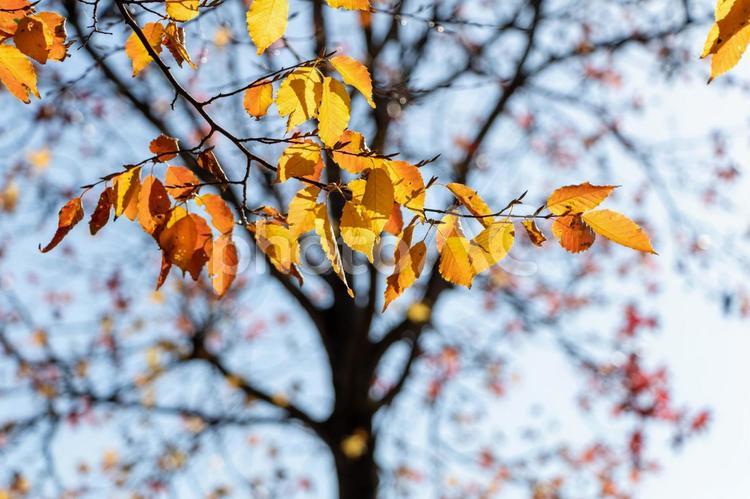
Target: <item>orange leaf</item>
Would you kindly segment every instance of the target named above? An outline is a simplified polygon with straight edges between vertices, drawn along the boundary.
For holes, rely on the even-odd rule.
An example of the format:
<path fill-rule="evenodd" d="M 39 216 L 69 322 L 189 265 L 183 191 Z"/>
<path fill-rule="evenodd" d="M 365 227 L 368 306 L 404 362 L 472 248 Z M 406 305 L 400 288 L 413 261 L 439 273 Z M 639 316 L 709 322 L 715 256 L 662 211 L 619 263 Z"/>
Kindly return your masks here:
<path fill-rule="evenodd" d="M 212 225 L 222 234 L 228 234 L 232 232 L 234 227 L 234 218 L 231 210 L 225 201 L 219 196 L 215 194 L 205 194 L 196 198 L 197 203 L 203 206 L 211 217 Z"/>
<path fill-rule="evenodd" d="M 166 172 L 165 179 L 167 192 L 175 199 L 180 201 L 184 201 L 193 197 L 199 191 L 200 181 L 192 171 L 182 166 L 169 166 Z"/>
<path fill-rule="evenodd" d="M 125 51 L 128 57 L 132 60 L 133 76 L 137 76 L 153 59 L 148 51 L 134 31 L 128 38 L 125 44 Z M 142 31 L 151 47 L 156 54 L 160 53 L 162 49 L 162 40 L 164 32 L 163 25 L 157 22 L 150 22 L 143 26 Z"/>
<path fill-rule="evenodd" d="M 372 98 L 372 83 L 370 74 L 366 66 L 355 59 L 345 55 L 339 55 L 331 58 L 330 61 L 334 68 L 342 77 L 345 83 L 354 87 L 364 96 L 371 108 L 376 108 Z"/>
<path fill-rule="evenodd" d="M 20 20 L 26 16 L 31 11 L 31 4 L 26 0 L 2 0 L 2 10 L 0 10 L 0 38 L 5 38 L 12 37 L 16 31 Z"/>
<path fill-rule="evenodd" d="M 393 206 L 393 210 L 389 219 L 385 226 L 383 228 L 384 231 L 393 235 L 398 235 L 403 229 L 403 219 L 401 209 L 399 204 L 394 202 Z"/>
<path fill-rule="evenodd" d="M 90 219 L 89 223 L 91 235 L 95 235 L 108 221 L 115 196 L 115 190 L 111 187 L 107 187 L 100 195 L 97 205 Z"/>
<path fill-rule="evenodd" d="M 128 168 L 129 169 L 115 177 L 114 182 L 114 188 L 116 193 L 114 207 L 115 205 L 115 217 L 118 217 L 127 211 L 126 215 L 129 219 L 134 220 L 136 214 L 138 195 L 140 188 L 140 179 L 141 167 Z M 134 202 L 135 206 L 131 207 Z"/>
<path fill-rule="evenodd" d="M 528 236 L 532 243 L 536 246 L 541 246 L 546 240 L 546 238 L 539 228 L 536 223 L 533 219 L 527 219 L 522 221 L 522 224 Z"/>
<path fill-rule="evenodd" d="M 194 280 L 198 280 L 203 266 L 207 264 L 212 253 L 213 237 L 211 230 L 205 219 L 198 215 L 192 213 L 188 215 L 193 221 L 196 231 L 196 240 L 187 270 Z"/>
<path fill-rule="evenodd" d="M 219 297 L 223 296 L 229 288 L 236 276 L 238 269 L 238 256 L 236 247 L 229 234 L 223 234 L 214 240 L 210 259 L 207 267 L 209 274 L 212 278 L 213 289 Z"/>
<path fill-rule="evenodd" d="M 489 216 L 492 212 L 488 206 L 477 192 L 465 185 L 458 183 L 451 183 L 446 186 L 453 194 L 456 198 L 469 212 L 478 217 L 479 222 L 487 228 L 494 222 L 494 217 Z"/>
<path fill-rule="evenodd" d="M 180 207 L 172 208 L 170 216 L 165 229 L 161 231 L 158 242 L 168 262 L 177 266 L 184 271 L 188 271 L 195 248 L 198 237 L 198 232 L 195 224 L 195 220 L 186 213 L 184 209 Z"/>
<path fill-rule="evenodd" d="M 258 119 L 265 115 L 273 100 L 273 85 L 269 82 L 261 82 L 261 83 L 247 89 L 244 95 L 243 104 L 246 111 L 249 115 Z"/>
<path fill-rule="evenodd" d="M 156 177 L 149 175 L 144 179 L 139 192 L 138 209 L 138 219 L 141 225 L 147 233 L 154 234 L 159 227 L 164 223 L 171 206 L 166 190 L 163 185 Z"/>
<path fill-rule="evenodd" d="M 149 148 L 152 153 L 157 156 L 156 161 L 163 162 L 168 161 L 176 157 L 179 149 L 178 139 L 162 134 L 150 142 Z"/>
<path fill-rule="evenodd" d="M 59 213 L 58 227 L 51 241 L 43 248 L 40 247 L 41 252 L 45 253 L 49 251 L 59 244 L 68 233 L 76 224 L 82 220 L 84 214 L 80 197 L 78 197 L 71 200 L 62 207 Z"/>
<path fill-rule="evenodd" d="M 66 43 L 67 34 L 66 31 L 66 19 L 62 16 L 54 12 L 40 12 L 36 15 L 45 23 L 52 33 L 52 43 L 48 53 L 48 58 L 57 61 L 62 61 L 68 56 L 67 49 L 69 44 Z"/>
<path fill-rule="evenodd" d="M 29 103 L 30 99 L 29 94 L 40 97 L 37 87 L 37 79 L 35 70 L 31 62 L 21 51 L 14 47 L 3 44 L 0 48 L 0 80 L 13 95 L 24 103 Z"/>
<path fill-rule="evenodd" d="M 552 225 L 552 232 L 559 240 L 561 246 L 568 251 L 574 253 L 578 253 L 586 250 L 591 247 L 595 239 L 595 235 L 591 228 L 584 224 L 580 214 L 574 215 L 567 215 L 556 218 Z"/>
<path fill-rule="evenodd" d="M 228 186 L 228 179 L 224 171 L 213 152 L 213 148 L 209 148 L 200 153 L 197 159 L 198 165 L 212 175 L 216 181 L 223 182 L 218 186 L 222 191 L 226 190 Z"/>
<path fill-rule="evenodd" d="M 22 52 L 42 64 L 46 63 L 53 41 L 53 35 L 51 29 L 38 17 L 33 15 L 29 15 L 19 21 L 18 27 L 14 35 L 14 42 L 17 48 Z"/>
<path fill-rule="evenodd" d="M 595 186 L 587 182 L 582 184 L 562 187 L 555 190 L 549 197 L 547 201 L 547 206 L 550 212 L 556 215 L 573 214 L 582 213 L 596 207 L 609 196 L 616 186 L 607 185 L 603 186 Z"/>

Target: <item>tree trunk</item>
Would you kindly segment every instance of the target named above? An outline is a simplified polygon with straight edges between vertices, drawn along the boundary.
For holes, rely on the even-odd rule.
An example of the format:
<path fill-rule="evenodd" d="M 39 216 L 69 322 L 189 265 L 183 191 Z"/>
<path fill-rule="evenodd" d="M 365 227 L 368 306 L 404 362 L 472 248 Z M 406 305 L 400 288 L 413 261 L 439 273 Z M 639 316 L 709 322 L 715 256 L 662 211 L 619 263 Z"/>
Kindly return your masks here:
<path fill-rule="evenodd" d="M 377 497 L 378 479 L 377 467 L 375 463 L 373 449 L 368 449 L 365 453 L 357 458 L 351 458 L 346 456 L 340 449 L 336 449 L 335 453 L 335 461 L 339 493 L 339 499 L 374 499 Z"/>

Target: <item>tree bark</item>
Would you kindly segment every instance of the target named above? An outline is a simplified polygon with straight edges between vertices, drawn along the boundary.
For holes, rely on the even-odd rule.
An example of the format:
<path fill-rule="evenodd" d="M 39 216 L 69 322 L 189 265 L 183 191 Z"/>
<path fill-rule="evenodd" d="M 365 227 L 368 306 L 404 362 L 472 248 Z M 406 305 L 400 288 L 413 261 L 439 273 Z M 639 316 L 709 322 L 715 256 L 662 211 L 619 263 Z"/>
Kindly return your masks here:
<path fill-rule="evenodd" d="M 356 458 L 347 457 L 340 449 L 336 449 L 334 452 L 339 494 L 339 499 L 374 499 L 377 497 L 378 481 L 378 472 L 374 457 L 374 449 L 368 446 L 368 450 L 360 456 Z"/>

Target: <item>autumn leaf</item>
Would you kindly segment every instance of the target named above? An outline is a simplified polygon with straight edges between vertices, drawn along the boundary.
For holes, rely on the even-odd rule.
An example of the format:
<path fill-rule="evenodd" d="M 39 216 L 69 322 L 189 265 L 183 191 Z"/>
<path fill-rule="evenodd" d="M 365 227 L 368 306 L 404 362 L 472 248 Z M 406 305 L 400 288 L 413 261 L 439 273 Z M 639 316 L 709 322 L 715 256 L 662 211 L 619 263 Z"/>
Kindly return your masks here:
<path fill-rule="evenodd" d="M 20 20 L 26 16 L 31 11 L 31 4 L 26 0 L 3 0 L 2 5 L 2 9 L 0 9 L 0 38 L 9 38 L 14 35 L 18 27 Z"/>
<path fill-rule="evenodd" d="M 206 210 L 211 218 L 212 225 L 222 234 L 228 234 L 232 232 L 234 227 L 234 218 L 231 210 L 225 201 L 218 195 L 209 193 L 196 197 L 197 204 L 202 205 Z"/>
<path fill-rule="evenodd" d="M 369 0 L 326 0 L 326 2 L 330 7 L 335 8 L 340 8 L 348 10 L 354 10 L 369 11 L 370 7 Z"/>
<path fill-rule="evenodd" d="M 163 252 L 167 261 L 171 264 L 175 265 L 185 272 L 189 270 L 198 235 L 195 221 L 183 208 L 178 206 L 172 209 L 165 228 L 161 232 L 158 239 L 159 245 Z"/>
<path fill-rule="evenodd" d="M 289 204 L 287 218 L 287 222 L 292 236 L 296 238 L 314 228 L 316 214 L 317 200 L 320 192 L 320 188 L 314 185 L 310 185 L 299 190 L 292 199 Z"/>
<path fill-rule="evenodd" d="M 40 251 L 44 253 L 48 252 L 59 244 L 72 228 L 83 219 L 84 214 L 80 197 L 77 197 L 67 202 L 60 210 L 58 216 L 58 224 L 57 229 L 51 241 L 43 248 L 40 247 Z"/>
<path fill-rule="evenodd" d="M 596 233 L 616 243 L 639 251 L 656 254 L 652 246 L 649 238 L 645 231 L 634 222 L 622 214 L 606 209 L 587 212 L 582 215 L 583 221 Z"/>
<path fill-rule="evenodd" d="M 273 102 L 273 85 L 269 82 L 257 84 L 247 89 L 244 94 L 243 104 L 247 113 L 257 119 L 261 118 L 266 114 L 268 109 Z"/>
<path fill-rule="evenodd" d="M 339 226 L 342 239 L 351 249 L 363 253 L 368 259 L 372 263 L 374 259 L 373 250 L 379 236 L 374 228 L 368 212 L 366 208 L 360 204 L 349 201 L 347 201 L 343 208 Z"/>
<path fill-rule="evenodd" d="M 17 48 L 6 45 L 0 46 L 0 80 L 10 92 L 13 95 L 24 103 L 30 103 L 30 93 L 38 98 L 40 97 L 37 87 L 37 77 L 33 66 L 30 60 Z"/>
<path fill-rule="evenodd" d="M 48 51 L 47 58 L 56 61 L 62 61 L 66 58 L 68 54 L 67 50 L 69 45 L 66 41 L 67 37 L 66 28 L 66 19 L 62 16 L 54 12 L 48 12 L 39 12 L 37 15 L 48 27 L 52 34 L 52 43 Z"/>
<path fill-rule="evenodd" d="M 108 187 L 101 192 L 96 208 L 90 217 L 89 226 L 91 235 L 94 235 L 105 226 L 109 219 L 111 209 L 114 203 L 115 196 L 115 192 L 112 187 Z"/>
<path fill-rule="evenodd" d="M 747 22 L 750 18 L 750 0 L 734 0 L 718 2 L 715 12 L 715 22 L 708 34 L 701 57 L 712 55 L 710 81 L 730 70 L 738 63 L 750 42 L 750 26 Z"/>
<path fill-rule="evenodd" d="M 591 228 L 584 224 L 580 214 L 568 215 L 557 217 L 552 224 L 552 232 L 554 236 L 558 238 L 561 246 L 568 251 L 574 253 L 578 253 L 586 250 L 591 247 L 595 239 L 595 235 Z"/>
<path fill-rule="evenodd" d="M 316 207 L 315 230 L 320 239 L 322 248 L 331 265 L 333 270 L 344 284 L 350 297 L 354 298 L 354 293 L 348 285 L 335 235 L 333 229 L 333 227 L 329 219 L 326 205 L 321 203 Z"/>
<path fill-rule="evenodd" d="M 196 233 L 195 243 L 190 258 L 187 270 L 193 279 L 197 281 L 203 268 L 208 262 L 212 254 L 213 235 L 209 226 L 204 218 L 194 213 L 187 214 L 193 221 Z"/>
<path fill-rule="evenodd" d="M 219 163 L 213 151 L 213 146 L 201 152 L 197 159 L 198 166 L 209 173 L 217 181 L 222 183 L 218 187 L 224 192 L 228 187 L 228 183 L 229 181 L 223 169 Z"/>
<path fill-rule="evenodd" d="M 531 242 L 536 246 L 540 247 L 546 240 L 546 238 L 537 225 L 534 219 L 527 219 L 522 221 L 522 225 L 524 228 Z"/>
<path fill-rule="evenodd" d="M 171 21 L 164 30 L 164 36 L 161 43 L 167 48 L 179 66 L 182 67 L 182 62 L 187 62 L 191 68 L 196 69 L 196 65 L 191 60 L 186 47 L 184 29 L 178 26 Z"/>
<path fill-rule="evenodd" d="M 474 274 L 478 274 L 490 268 L 507 256 L 514 242 L 515 234 L 513 223 L 506 221 L 491 224 L 471 240 L 469 254 Z"/>
<path fill-rule="evenodd" d="M 365 143 L 364 137 L 358 132 L 350 130 L 346 130 L 339 138 L 339 142 L 340 146 L 332 149 L 332 158 L 343 169 L 351 173 L 357 174 L 369 169 L 375 168 L 375 163 L 373 158 L 368 157 L 369 150 Z"/>
<path fill-rule="evenodd" d="M 387 223 L 383 228 L 383 231 L 395 236 L 400 234 L 403 229 L 403 218 L 400 205 L 394 201 L 392 212 Z"/>
<path fill-rule="evenodd" d="M 421 173 L 417 167 L 405 161 L 389 161 L 385 163 L 385 170 L 388 174 L 391 180 L 394 190 L 394 195 L 395 201 L 423 217 L 423 213 L 425 200 L 425 184 Z"/>
<path fill-rule="evenodd" d="M 155 160 L 161 162 L 169 161 L 177 156 L 179 149 L 178 139 L 162 134 L 150 142 L 149 146 L 149 150 L 156 156 Z"/>
<path fill-rule="evenodd" d="M 281 84 L 276 95 L 276 105 L 281 116 L 288 116 L 287 131 L 316 116 L 321 102 L 323 87 L 323 77 L 318 69 L 308 67 L 296 68 Z"/>
<path fill-rule="evenodd" d="M 166 13 L 172 20 L 183 22 L 191 20 L 199 15 L 199 0 L 166 0 Z"/>
<path fill-rule="evenodd" d="M 332 147 L 336 144 L 348 125 L 350 117 L 350 98 L 344 85 L 337 80 L 329 77 L 324 77 L 323 88 L 318 118 L 319 128 L 318 134 L 325 145 Z"/>
<path fill-rule="evenodd" d="M 477 217 L 479 222 L 486 227 L 491 226 L 494 222 L 494 217 L 490 216 L 492 211 L 477 192 L 463 184 L 457 183 L 451 183 L 446 186 L 453 194 L 460 203 L 472 214 Z"/>
<path fill-rule="evenodd" d="M 415 225 L 409 225 L 400 236 L 396 244 L 394 255 L 394 272 L 386 279 L 386 289 L 384 293 L 384 303 L 382 311 L 386 310 L 390 303 L 400 296 L 407 289 L 413 285 L 417 278 L 421 275 L 426 259 L 426 245 L 422 240 L 412 247 L 411 244 Z"/>
<path fill-rule="evenodd" d="M 212 251 L 207 266 L 208 273 L 211 278 L 214 291 L 220 298 L 224 295 L 231 285 L 238 271 L 238 255 L 236 247 L 229 234 L 223 234 L 214 240 L 212 247 Z"/>
<path fill-rule="evenodd" d="M 171 206 L 166 190 L 161 182 L 156 177 L 149 175 L 143 180 L 138 196 L 138 220 L 140 224 L 146 232 L 153 235 L 156 231 L 165 221 Z"/>
<path fill-rule="evenodd" d="M 200 181 L 192 171 L 182 166 L 169 166 L 166 171 L 165 180 L 167 192 L 175 199 L 180 201 L 184 201 L 193 197 L 199 190 Z"/>
<path fill-rule="evenodd" d="M 330 61 L 334 68 L 341 76 L 346 84 L 353 86 L 364 96 L 371 108 L 375 109 L 375 104 L 372 97 L 372 83 L 370 74 L 366 66 L 355 59 L 345 55 L 339 55 L 331 58 Z"/>
<path fill-rule="evenodd" d="M 137 199 L 140 186 L 140 179 L 141 167 L 133 167 L 120 174 L 114 179 L 115 197 L 115 217 L 121 216 L 128 208 L 134 200 L 137 206 Z"/>
<path fill-rule="evenodd" d="M 265 254 L 276 269 L 280 272 L 286 274 L 290 273 L 293 265 L 299 262 L 300 252 L 299 244 L 296 237 L 292 233 L 289 228 L 274 222 L 263 220 L 258 220 L 254 225 L 256 242 L 259 249 Z"/>
<path fill-rule="evenodd" d="M 17 48 L 26 55 L 34 59 L 38 62 L 42 64 L 46 63 L 53 41 L 53 34 L 49 27 L 44 23 L 42 19 L 34 15 L 29 15 L 19 21 L 18 27 L 13 37 L 14 42 Z"/>
<path fill-rule="evenodd" d="M 595 186 L 587 182 L 582 184 L 562 187 L 555 190 L 549 197 L 547 201 L 547 207 L 554 215 L 578 214 L 594 208 L 607 198 L 616 187 L 608 185 L 602 186 Z"/>
<path fill-rule="evenodd" d="M 371 227 L 376 234 L 379 234 L 387 223 L 393 210 L 394 194 L 394 189 L 389 176 L 384 170 L 380 169 L 370 170 L 367 178 L 364 192 L 361 203 L 366 210 L 370 220 Z"/>
<path fill-rule="evenodd" d="M 437 227 L 437 242 L 440 259 L 438 269 L 442 277 L 449 282 L 470 288 L 474 277 L 474 273 L 469 254 L 471 245 L 464 236 L 459 218 L 454 215 L 446 215 Z"/>
<path fill-rule="evenodd" d="M 257 48 L 257 54 L 260 55 L 272 44 L 284 35 L 288 20 L 288 13 L 289 9 L 288 0 L 253 0 L 246 17 L 248 31 L 250 36 Z"/>
<path fill-rule="evenodd" d="M 153 59 L 146 48 L 141 41 L 137 34 L 133 31 L 128 38 L 125 44 L 125 52 L 130 59 L 132 64 L 133 72 L 132 76 L 136 76 L 149 64 L 153 61 Z M 150 22 L 143 26 L 142 31 L 148 41 L 149 44 L 156 54 L 160 53 L 162 49 L 162 38 L 164 34 L 164 30 L 163 25 L 157 22 Z"/>
<path fill-rule="evenodd" d="M 318 180 L 323 167 L 322 157 L 320 151 L 320 146 L 310 141 L 304 141 L 299 143 L 295 143 L 287 147 L 283 152 L 279 159 L 277 167 L 277 182 L 284 182 L 291 178 L 297 177 Z"/>

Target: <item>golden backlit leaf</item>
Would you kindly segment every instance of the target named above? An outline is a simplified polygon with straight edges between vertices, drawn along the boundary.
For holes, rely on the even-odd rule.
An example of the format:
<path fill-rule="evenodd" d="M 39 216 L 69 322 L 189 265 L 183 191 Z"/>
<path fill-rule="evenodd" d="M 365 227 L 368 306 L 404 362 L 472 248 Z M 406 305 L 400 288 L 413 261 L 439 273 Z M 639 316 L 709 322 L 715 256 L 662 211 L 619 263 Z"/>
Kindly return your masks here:
<path fill-rule="evenodd" d="M 294 177 L 302 177 L 314 180 L 318 180 L 323 167 L 323 164 L 319 146 L 311 141 L 303 141 L 303 142 L 292 144 L 285 149 L 279 159 L 277 167 L 277 182 L 283 182 Z"/>
<path fill-rule="evenodd" d="M 453 284 L 471 287 L 474 275 L 469 253 L 471 244 L 464 236 L 459 219 L 454 215 L 446 215 L 437 227 L 438 232 L 437 241 L 440 258 L 438 269 L 442 277 Z"/>
<path fill-rule="evenodd" d="M 324 77 L 323 86 L 318 118 L 318 135 L 324 144 L 332 148 L 339 140 L 348 125 L 350 117 L 350 98 L 344 85 L 337 80 L 329 77 Z"/>
<path fill-rule="evenodd" d="M 156 156 L 156 161 L 164 162 L 172 159 L 176 157 L 179 149 L 178 139 L 162 134 L 150 142 L 149 149 Z"/>
<path fill-rule="evenodd" d="M 268 109 L 273 102 L 273 87 L 271 82 L 266 82 L 264 83 L 260 83 L 247 89 L 244 94 L 243 105 L 247 113 L 257 119 L 261 118 L 267 113 Z"/>
<path fill-rule="evenodd" d="M 394 196 L 394 189 L 389 176 L 384 170 L 380 169 L 370 170 L 367 178 L 364 192 L 361 203 L 366 210 L 370 221 L 371 228 L 376 234 L 380 234 L 390 218 L 393 210 Z"/>
<path fill-rule="evenodd" d="M 276 95 L 276 105 L 281 116 L 288 116 L 287 131 L 316 116 L 321 102 L 323 86 L 323 77 L 318 69 L 309 67 L 296 68 L 282 83 Z"/>
<path fill-rule="evenodd" d="M 407 289 L 412 286 L 421 273 L 425 264 L 427 247 L 423 241 L 419 242 L 412 247 L 411 244 L 413 233 L 415 226 L 410 224 L 402 233 L 397 241 L 394 253 L 394 268 L 393 273 L 386 279 L 386 289 L 384 293 L 384 300 L 383 311 L 385 311 L 391 302 L 400 296 Z"/>
<path fill-rule="evenodd" d="M 347 201 L 344 206 L 339 226 L 342 239 L 347 246 L 366 255 L 371 264 L 374 258 L 373 251 L 379 237 L 379 233 L 374 230 L 368 211 L 363 205 Z"/>
<path fill-rule="evenodd" d="M 477 217 L 479 222 L 486 227 L 491 226 L 494 222 L 494 217 L 490 216 L 492 211 L 477 192 L 464 184 L 456 183 L 449 183 L 446 187 L 450 190 L 459 202 L 472 214 Z"/>
<path fill-rule="evenodd" d="M 0 4 L 2 8 L 0 11 L 0 38 L 8 38 L 13 36 L 17 29 L 20 21 L 23 18 L 31 11 L 31 3 L 27 0 L 3 0 Z"/>
<path fill-rule="evenodd" d="M 317 199 L 321 189 L 313 185 L 309 185 L 299 190 L 292 199 L 289 204 L 287 218 L 288 225 L 293 237 L 297 238 L 301 235 L 313 229 L 316 215 Z"/>
<path fill-rule="evenodd" d="M 545 236 L 536 224 L 535 220 L 531 219 L 527 219 L 522 221 L 522 225 L 526 231 L 527 234 L 531 242 L 536 246 L 540 247 L 547 240 Z"/>
<path fill-rule="evenodd" d="M 400 205 L 394 201 L 392 212 L 390 217 L 388 221 L 384 227 L 383 226 L 383 231 L 395 236 L 399 234 L 403 229 L 404 222 Z"/>
<path fill-rule="evenodd" d="M 185 210 L 180 207 L 176 207 L 171 210 L 169 218 L 165 228 L 160 232 L 158 241 L 167 262 L 176 266 L 185 272 L 189 270 L 198 237 L 198 233 L 194 218 L 190 216 Z"/>
<path fill-rule="evenodd" d="M 417 167 L 404 161 L 388 161 L 384 163 L 384 167 L 390 178 L 394 189 L 394 193 L 395 201 L 401 205 L 417 213 L 422 217 L 424 208 L 425 198 L 425 184 L 421 173 Z"/>
<path fill-rule="evenodd" d="M 255 233 L 256 243 L 259 249 L 267 256 L 269 260 L 278 271 L 285 274 L 289 274 L 294 264 L 299 263 L 300 251 L 299 244 L 296 237 L 292 233 L 289 228 L 274 222 L 263 220 L 258 220 L 255 224 Z"/>
<path fill-rule="evenodd" d="M 730 70 L 738 63 L 750 42 L 750 0 L 735 0 L 733 1 L 725 1 L 717 3 L 715 14 L 716 23 L 712 26 L 707 37 L 701 57 L 712 55 L 711 66 L 711 80 Z"/>
<path fill-rule="evenodd" d="M 145 67 L 153 61 L 153 59 L 146 48 L 141 41 L 137 34 L 133 31 L 128 38 L 125 44 L 125 52 L 131 61 L 133 70 L 133 76 L 137 76 Z M 150 22 L 143 26 L 142 31 L 148 41 L 149 44 L 156 54 L 160 53 L 162 49 L 162 40 L 164 33 L 163 25 L 157 22 Z"/>
<path fill-rule="evenodd" d="M 140 179 L 141 167 L 133 167 L 120 174 L 114 179 L 115 199 L 115 217 L 121 216 L 134 201 L 137 207 L 137 199 L 140 188 Z"/>
<path fill-rule="evenodd" d="M 354 10 L 369 11 L 370 7 L 369 0 L 326 0 L 326 2 L 330 7 L 335 8 L 339 8 L 349 10 Z"/>
<path fill-rule="evenodd" d="M 604 209 L 588 212 L 582 215 L 583 221 L 596 233 L 616 243 L 639 251 L 656 254 L 653 248 L 648 235 L 641 227 L 627 217 L 611 210 Z"/>
<path fill-rule="evenodd" d="M 368 169 L 376 168 L 376 164 L 373 158 L 367 156 L 369 150 L 366 146 L 363 136 L 358 132 L 350 130 L 346 130 L 339 138 L 339 143 L 342 145 L 332 151 L 333 160 L 342 168 L 351 173 L 360 173 Z"/>
<path fill-rule="evenodd" d="M 37 79 L 35 70 L 31 62 L 21 51 L 14 47 L 7 45 L 2 45 L 0 48 L 0 80 L 10 92 L 13 95 L 24 103 L 30 103 L 30 93 L 38 98 L 40 97 L 37 87 Z"/>
<path fill-rule="evenodd" d="M 370 73 L 366 66 L 355 59 L 345 55 L 339 55 L 331 58 L 330 61 L 334 68 L 341 76 L 346 84 L 353 86 L 364 96 L 370 107 L 375 108 L 375 104 L 372 98 L 372 83 Z"/>
<path fill-rule="evenodd" d="M 233 231 L 234 225 L 234 218 L 231 210 L 225 201 L 218 195 L 209 193 L 197 197 L 196 202 L 204 207 L 211 218 L 212 225 L 222 234 L 229 234 Z"/>
<path fill-rule="evenodd" d="M 163 45 L 167 48 L 179 66 L 182 67 L 182 62 L 187 62 L 191 68 L 196 69 L 196 65 L 191 60 L 186 48 L 185 41 L 185 33 L 183 28 L 177 26 L 174 22 L 170 22 L 164 30 L 164 36 L 162 41 Z"/>
<path fill-rule="evenodd" d="M 556 218 L 552 225 L 552 232 L 554 236 L 558 238 L 561 246 L 568 251 L 574 253 L 578 253 L 586 250 L 591 247 L 595 239 L 595 235 L 591 228 L 584 224 L 580 214 L 574 215 L 567 215 Z"/>
<path fill-rule="evenodd" d="M 247 27 L 250 36 L 257 48 L 257 54 L 260 55 L 272 44 L 283 36 L 286 30 L 288 19 L 289 9 L 288 0 L 253 0 L 246 16 Z"/>
<path fill-rule="evenodd" d="M 62 16 L 54 12 L 45 11 L 36 14 L 47 26 L 50 30 L 52 34 L 52 42 L 47 55 L 48 59 L 58 61 L 62 61 L 67 57 L 68 53 L 67 48 L 68 48 L 66 28 L 66 19 Z"/>
<path fill-rule="evenodd" d="M 323 251 L 330 262 L 334 271 L 344 284 L 350 297 L 354 298 L 354 294 L 347 282 L 346 276 L 344 272 L 343 265 L 333 228 L 329 218 L 327 208 L 324 203 L 319 203 L 316 209 L 315 230 L 319 237 Z"/>
<path fill-rule="evenodd" d="M 191 20 L 199 15 L 199 0 L 166 0 L 166 13 L 172 20 L 183 22 Z"/>
<path fill-rule="evenodd" d="M 587 182 L 582 184 L 565 186 L 557 189 L 550 195 L 547 201 L 547 207 L 549 211 L 556 215 L 573 214 L 578 214 L 594 208 L 607 198 L 616 187 L 611 185 L 597 186 Z"/>
<path fill-rule="evenodd" d="M 471 245 L 469 253 L 474 274 L 478 274 L 493 266 L 505 257 L 510 250 L 514 242 L 515 236 L 515 232 L 513 224 L 507 221 L 493 223 L 486 228 L 471 240 Z"/>
<path fill-rule="evenodd" d="M 78 197 L 67 202 L 60 210 L 58 216 L 58 225 L 55 233 L 51 241 L 42 249 L 40 245 L 40 251 L 44 253 L 49 251 L 59 244 L 68 233 L 76 224 L 82 220 L 84 214 L 82 206 L 81 199 Z"/>
<path fill-rule="evenodd" d="M 188 215 L 193 221 L 196 232 L 196 239 L 187 269 L 193 279 L 197 281 L 204 266 L 208 263 L 213 251 L 212 247 L 213 243 L 213 235 L 209 226 L 204 218 L 194 213 Z"/>

